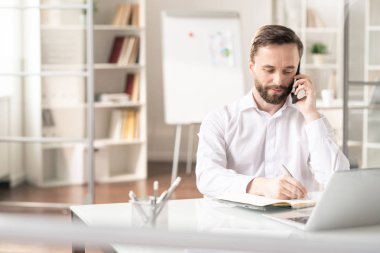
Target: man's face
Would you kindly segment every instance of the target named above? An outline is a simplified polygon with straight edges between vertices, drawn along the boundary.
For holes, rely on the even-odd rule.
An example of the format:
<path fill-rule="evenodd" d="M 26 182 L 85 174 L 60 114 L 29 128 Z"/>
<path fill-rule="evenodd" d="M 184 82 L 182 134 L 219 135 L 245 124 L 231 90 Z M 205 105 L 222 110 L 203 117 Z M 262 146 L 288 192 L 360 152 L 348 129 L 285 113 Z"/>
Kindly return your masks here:
<path fill-rule="evenodd" d="M 291 88 L 300 58 L 296 44 L 285 44 L 281 45 L 269 45 L 259 48 L 253 62 L 250 62 L 249 68 L 254 80 L 256 89 L 260 95 L 267 103 L 274 104 L 280 104 L 284 102 L 289 94 L 290 94 Z"/>

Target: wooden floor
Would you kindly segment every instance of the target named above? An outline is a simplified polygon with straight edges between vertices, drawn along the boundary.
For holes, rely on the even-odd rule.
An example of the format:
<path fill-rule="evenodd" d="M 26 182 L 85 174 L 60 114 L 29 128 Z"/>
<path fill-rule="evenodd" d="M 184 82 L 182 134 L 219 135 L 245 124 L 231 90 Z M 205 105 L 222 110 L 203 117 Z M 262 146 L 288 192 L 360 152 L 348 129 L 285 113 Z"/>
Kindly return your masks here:
<path fill-rule="evenodd" d="M 131 182 L 127 182 L 107 184 L 95 184 L 95 203 L 104 203 L 127 202 L 129 199 L 128 194 L 131 189 L 139 196 L 152 194 L 152 188 L 154 180 L 159 180 L 160 192 L 169 187 L 171 178 L 171 163 L 154 162 L 148 164 L 148 178 L 145 180 L 140 180 Z M 22 185 L 11 189 L 1 189 L 1 201 L 22 202 L 49 202 L 58 203 L 79 204 L 84 203 L 87 191 L 87 185 L 79 185 L 63 187 L 53 187 L 45 188 L 37 187 L 27 184 Z M 184 164 L 180 164 L 179 169 L 179 175 L 182 179 L 181 183 L 173 196 L 173 199 L 197 198 L 203 196 L 196 190 L 194 169 L 190 175 L 186 175 L 185 171 Z"/>
<path fill-rule="evenodd" d="M 63 218 L 70 222 L 69 212 L 65 209 L 56 209 L 29 207 L 22 207 L 18 206 L 18 202 L 25 202 L 30 203 L 34 202 L 49 203 L 81 204 L 85 201 L 87 190 L 86 185 L 69 186 L 65 187 L 39 188 L 28 184 L 24 184 L 15 188 L 9 189 L 0 189 L 1 203 L 14 203 L 16 206 L 0 206 L 0 212 L 39 214 L 44 213 L 53 214 Z M 148 164 L 148 179 L 131 182 L 105 184 L 96 184 L 95 191 L 95 204 L 105 203 L 128 202 L 129 200 L 128 194 L 131 189 L 139 196 L 152 194 L 152 187 L 155 180 L 159 180 L 160 192 L 168 188 L 170 184 L 171 176 L 171 163 L 152 162 Z M 45 253 L 49 252 L 60 253 L 72 252 L 69 246 L 63 247 L 26 243 L 15 243 L 5 242 L 0 240 L 0 252 L 36 252 Z M 181 183 L 172 197 L 172 199 L 179 199 L 198 198 L 203 196 L 196 190 L 194 168 L 191 175 L 186 175 L 185 171 L 184 164 L 179 164 L 179 175 L 182 179 Z M 89 252 L 98 252 L 96 249 Z"/>

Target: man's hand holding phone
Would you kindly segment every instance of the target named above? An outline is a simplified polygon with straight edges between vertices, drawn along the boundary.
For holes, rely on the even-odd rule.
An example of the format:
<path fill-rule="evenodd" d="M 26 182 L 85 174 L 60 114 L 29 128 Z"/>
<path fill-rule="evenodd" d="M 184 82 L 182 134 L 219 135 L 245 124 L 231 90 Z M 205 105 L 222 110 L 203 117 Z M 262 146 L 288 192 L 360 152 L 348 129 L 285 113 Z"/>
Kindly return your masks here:
<path fill-rule="evenodd" d="M 320 118 L 320 115 L 317 110 L 316 105 L 316 93 L 315 88 L 308 75 L 303 74 L 299 74 L 294 77 L 295 81 L 293 85 L 294 95 L 300 98 L 296 103 L 298 109 L 303 115 L 306 121 L 309 122 Z"/>

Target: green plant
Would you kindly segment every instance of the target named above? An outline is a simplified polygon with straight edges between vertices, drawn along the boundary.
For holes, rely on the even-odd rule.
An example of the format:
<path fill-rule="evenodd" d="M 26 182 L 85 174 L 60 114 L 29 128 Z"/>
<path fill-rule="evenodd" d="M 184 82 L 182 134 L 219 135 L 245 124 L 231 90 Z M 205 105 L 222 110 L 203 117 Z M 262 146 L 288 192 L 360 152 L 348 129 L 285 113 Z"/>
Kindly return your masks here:
<path fill-rule="evenodd" d="M 327 47 L 324 43 L 320 42 L 315 42 L 317 43 L 312 44 L 311 51 L 312 54 L 327 54 Z"/>

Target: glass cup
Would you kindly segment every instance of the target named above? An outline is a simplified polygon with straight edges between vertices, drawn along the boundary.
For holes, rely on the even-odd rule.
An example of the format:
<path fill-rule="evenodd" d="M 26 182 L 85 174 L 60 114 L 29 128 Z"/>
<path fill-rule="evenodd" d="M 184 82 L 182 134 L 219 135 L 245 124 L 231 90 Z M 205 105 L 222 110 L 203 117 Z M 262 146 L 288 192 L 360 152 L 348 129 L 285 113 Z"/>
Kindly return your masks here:
<path fill-rule="evenodd" d="M 163 202 L 158 204 L 155 204 L 152 198 L 146 199 L 135 201 L 130 201 L 132 208 L 132 227 L 143 228 L 166 229 L 168 225 L 168 212 L 167 203 Z"/>

